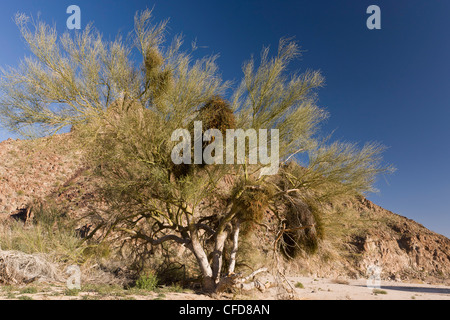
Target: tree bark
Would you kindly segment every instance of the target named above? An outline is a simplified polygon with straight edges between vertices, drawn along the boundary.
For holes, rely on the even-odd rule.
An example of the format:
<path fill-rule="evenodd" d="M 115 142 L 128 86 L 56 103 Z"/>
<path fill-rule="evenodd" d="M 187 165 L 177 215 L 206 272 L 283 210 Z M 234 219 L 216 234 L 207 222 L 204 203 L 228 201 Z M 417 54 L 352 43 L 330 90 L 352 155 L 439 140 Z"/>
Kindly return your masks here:
<path fill-rule="evenodd" d="M 236 259 L 238 248 L 239 243 L 240 223 L 241 222 L 237 221 L 234 226 L 234 227 L 232 235 L 232 239 L 233 245 L 230 257 L 230 263 L 229 267 L 228 272 L 229 275 L 234 273 L 236 264 Z"/>
<path fill-rule="evenodd" d="M 203 289 L 205 292 L 212 293 L 215 291 L 215 283 L 213 275 L 213 271 L 209 263 L 207 255 L 199 240 L 198 235 L 198 230 L 195 224 L 191 223 L 188 215 L 187 218 L 188 223 L 191 242 L 188 247 L 193 252 L 202 273 L 203 279 Z"/>
<path fill-rule="evenodd" d="M 218 234 L 217 233 L 215 244 L 215 249 L 212 256 L 212 262 L 213 278 L 216 284 L 220 281 L 222 265 L 223 263 L 223 251 L 225 243 L 226 240 L 228 236 L 228 232 L 227 231 L 223 231 Z"/>

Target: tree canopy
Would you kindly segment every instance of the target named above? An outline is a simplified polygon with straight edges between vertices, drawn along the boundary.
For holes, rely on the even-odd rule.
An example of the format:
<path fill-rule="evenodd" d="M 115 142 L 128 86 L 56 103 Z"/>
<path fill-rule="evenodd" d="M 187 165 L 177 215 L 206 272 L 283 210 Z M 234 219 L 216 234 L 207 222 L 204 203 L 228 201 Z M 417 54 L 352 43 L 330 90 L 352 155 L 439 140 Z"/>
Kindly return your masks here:
<path fill-rule="evenodd" d="M 0 90 L 0 115 L 2 123 L 9 129 L 29 136 L 34 130 L 44 134 L 55 134 L 67 127 L 73 127 L 88 164 L 99 179 L 99 191 L 110 209 L 98 227 L 106 230 L 105 237 L 112 232 L 123 234 L 123 241 L 157 246 L 170 242 L 184 247 L 195 257 L 206 291 L 220 291 L 230 285 L 244 285 L 235 275 L 239 237 L 256 226 L 270 230 L 272 234 L 271 246 L 275 255 L 281 252 L 291 258 L 309 242 L 316 246 L 321 233 L 318 226 L 320 204 L 336 196 L 373 191 L 376 175 L 392 171 L 392 167 L 382 164 L 383 145 L 371 142 L 363 146 L 345 142 L 330 142 L 322 137 L 319 126 L 329 115 L 317 105 L 317 90 L 324 85 L 324 78 L 319 71 L 290 72 L 289 64 L 301 54 L 298 43 L 289 39 L 282 39 L 273 57 L 269 48 L 264 48 L 258 60 L 252 59 L 244 64 L 242 80 L 237 84 L 221 79 L 215 55 L 196 59 L 193 53 L 182 49 L 183 39 L 178 35 L 168 44 L 166 30 L 167 22 L 153 23 L 151 10 L 136 13 L 133 32 L 127 38 L 119 37 L 112 41 L 106 40 L 90 25 L 82 32 L 68 33 L 58 36 L 54 28 L 21 14 L 16 15 L 16 22 L 33 56 L 23 59 L 17 68 L 1 69 Z M 260 176 L 260 172 L 267 165 L 250 163 L 247 158 L 243 163 L 214 165 L 206 164 L 175 164 L 170 156 L 176 143 L 170 139 L 176 129 L 192 130 L 196 121 L 202 121 L 205 130 L 247 129 L 276 129 L 279 134 L 279 170 L 277 175 Z M 202 148 L 207 148 L 209 141 L 203 141 Z M 267 216 L 273 217 L 271 224 L 266 221 Z"/>

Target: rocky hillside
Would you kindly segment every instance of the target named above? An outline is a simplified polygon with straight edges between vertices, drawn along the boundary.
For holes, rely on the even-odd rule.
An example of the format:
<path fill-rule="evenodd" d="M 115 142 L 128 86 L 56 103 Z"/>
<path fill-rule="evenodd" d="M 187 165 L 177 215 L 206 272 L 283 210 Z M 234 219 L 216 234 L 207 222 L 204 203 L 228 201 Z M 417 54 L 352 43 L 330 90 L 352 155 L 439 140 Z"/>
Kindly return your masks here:
<path fill-rule="evenodd" d="M 325 238 L 316 256 L 300 259 L 295 263 L 300 270 L 305 270 L 320 277 L 332 277 L 347 276 L 353 278 L 366 277 L 370 266 L 380 266 L 382 279 L 399 280 L 405 281 L 418 280 L 435 283 L 450 283 L 450 240 L 442 235 L 433 232 L 414 221 L 393 213 L 378 206 L 362 197 L 329 206 L 324 215 Z"/>
<path fill-rule="evenodd" d="M 431 282 L 447 282 L 450 277 L 450 240 L 425 228 L 412 220 L 399 216 L 376 205 L 361 196 L 339 203 L 330 204 L 325 210 L 322 217 L 325 236 L 316 255 L 300 257 L 288 266 L 293 274 L 311 274 L 318 277 L 345 277 L 358 278 L 367 276 L 367 269 L 373 265 L 381 267 L 383 279 L 410 280 L 419 280 Z M 53 201 L 63 205 L 69 215 L 79 215 L 90 210 L 90 199 L 96 195 L 92 192 L 92 182 L 82 164 L 80 153 L 71 146 L 69 134 L 33 141 L 8 140 L 0 143 L 0 216 L 5 218 L 27 208 L 33 200 Z"/>
<path fill-rule="evenodd" d="M 68 135 L 61 135 L 50 138 L 33 141 L 25 141 L 9 139 L 0 143 L 0 215 L 7 215 L 12 214 L 25 207 L 34 199 L 43 199 L 54 191 L 63 186 L 80 168 L 80 163 L 79 154 L 74 150 L 69 149 L 67 143 Z"/>

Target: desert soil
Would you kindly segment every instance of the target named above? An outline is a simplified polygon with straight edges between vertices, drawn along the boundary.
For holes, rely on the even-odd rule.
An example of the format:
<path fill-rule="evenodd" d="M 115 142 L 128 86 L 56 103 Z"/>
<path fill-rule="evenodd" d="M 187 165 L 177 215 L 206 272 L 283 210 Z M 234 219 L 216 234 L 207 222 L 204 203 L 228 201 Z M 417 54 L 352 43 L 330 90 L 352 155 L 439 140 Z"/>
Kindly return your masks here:
<path fill-rule="evenodd" d="M 392 281 L 381 281 L 380 288 L 374 294 L 374 289 L 367 287 L 367 280 L 363 279 L 359 280 L 348 280 L 340 281 L 328 279 L 321 279 L 305 278 L 293 278 L 294 283 L 301 282 L 305 289 L 297 289 L 297 293 L 301 299 L 312 300 L 413 300 L 450 300 L 450 286 L 415 283 L 407 283 Z"/>
<path fill-rule="evenodd" d="M 317 279 L 309 277 L 295 277 L 289 279 L 293 285 L 297 285 L 295 296 L 295 300 L 450 300 L 450 286 L 418 283 L 407 283 L 391 281 L 381 281 L 380 289 L 367 288 L 367 281 L 363 279 L 358 280 Z M 153 292 L 127 292 L 127 290 L 106 292 L 92 290 L 82 291 L 74 295 L 68 293 L 63 286 L 52 286 L 46 287 L 38 286 L 37 292 L 29 293 L 28 287 L 20 288 L 14 288 L 0 287 L 0 300 L 107 300 L 211 300 L 211 297 L 188 290 L 183 292 L 171 292 L 169 288 L 163 288 Z M 276 290 L 273 288 L 263 293 L 252 292 L 245 295 L 223 295 L 217 299 L 263 300 L 271 300 L 276 299 Z"/>

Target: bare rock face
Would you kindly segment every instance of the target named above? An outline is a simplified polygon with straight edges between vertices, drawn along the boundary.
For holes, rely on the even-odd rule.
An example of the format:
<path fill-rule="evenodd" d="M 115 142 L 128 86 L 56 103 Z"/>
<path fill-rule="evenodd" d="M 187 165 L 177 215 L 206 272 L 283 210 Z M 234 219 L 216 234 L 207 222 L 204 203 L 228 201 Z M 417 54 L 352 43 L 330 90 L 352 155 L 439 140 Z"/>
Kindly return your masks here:
<path fill-rule="evenodd" d="M 444 236 L 433 232 L 412 220 L 395 214 L 376 205 L 361 196 L 343 203 L 330 205 L 323 217 L 325 233 L 325 238 L 317 255 L 305 257 L 303 261 L 296 262 L 298 270 L 305 270 L 309 273 L 321 277 L 328 277 L 347 276 L 353 278 L 368 277 L 370 268 L 374 266 L 381 268 L 381 279 L 402 281 L 415 280 L 426 281 L 436 283 L 447 283 L 450 276 L 450 240 Z"/>
<path fill-rule="evenodd" d="M 390 223 L 381 230 L 373 229 L 366 236 L 359 239 L 358 247 L 361 249 L 360 253 L 362 257 L 359 267 L 363 270 L 372 265 L 379 265 L 384 271 L 384 276 L 387 278 L 403 280 L 417 279 L 426 280 L 430 278 L 447 278 L 450 274 L 450 240 L 445 237 L 430 231 L 421 225 L 413 221 L 403 217 L 397 216 L 397 221 Z"/>

